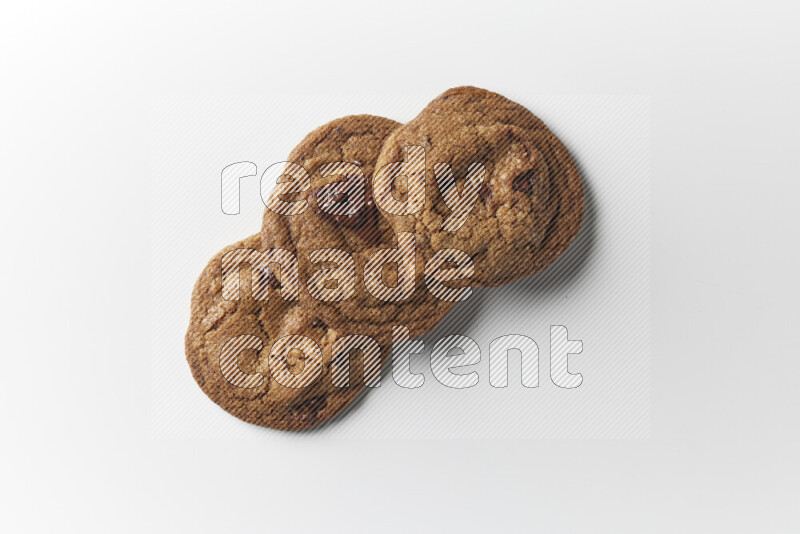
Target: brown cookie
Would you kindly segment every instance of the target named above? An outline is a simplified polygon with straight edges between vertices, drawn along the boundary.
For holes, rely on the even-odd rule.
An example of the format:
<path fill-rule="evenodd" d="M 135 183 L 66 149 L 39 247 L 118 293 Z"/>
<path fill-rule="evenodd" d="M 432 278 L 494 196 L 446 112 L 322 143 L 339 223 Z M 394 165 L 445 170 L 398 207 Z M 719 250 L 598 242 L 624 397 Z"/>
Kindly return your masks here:
<path fill-rule="evenodd" d="M 431 330 L 453 307 L 454 303 L 434 297 L 426 287 L 424 277 L 425 257 L 409 245 L 417 236 L 398 236 L 374 203 L 371 185 L 375 165 L 383 141 L 401 124 L 381 117 L 362 115 L 337 119 L 310 133 L 291 153 L 288 160 L 304 168 L 285 181 L 299 183 L 301 175 L 306 176 L 308 183 L 292 192 L 275 194 L 282 201 L 304 203 L 303 212 L 290 214 L 290 208 L 269 205 L 263 217 L 262 244 L 265 248 L 279 248 L 291 251 L 298 259 L 305 283 L 301 290 L 301 301 L 329 324 L 338 328 L 349 328 L 352 324 L 373 335 L 384 335 L 395 325 L 406 326 L 414 337 Z M 378 257 L 400 247 L 407 254 L 413 254 L 414 276 L 406 276 L 411 270 L 389 267 L 381 274 L 387 290 L 382 292 L 381 284 L 366 281 L 364 274 L 371 257 L 376 267 Z M 341 250 L 346 256 L 332 254 L 323 257 L 317 256 L 319 250 Z M 330 271 L 334 266 L 342 270 L 336 272 Z"/>
<path fill-rule="evenodd" d="M 422 146 L 425 150 L 425 207 L 413 215 L 384 214 L 396 230 L 413 232 L 422 238 L 423 255 L 428 256 L 441 249 L 459 249 L 470 255 L 475 265 L 474 286 L 499 286 L 538 271 L 550 265 L 568 247 L 580 228 L 584 210 L 582 186 L 577 168 L 565 147 L 543 122 L 522 106 L 492 92 L 472 87 L 449 89 L 434 100 L 413 120 L 395 130 L 384 143 L 376 166 L 379 170 L 374 187 L 379 188 L 378 180 L 392 180 L 392 175 L 381 170 L 403 158 L 407 146 Z M 436 168 L 437 163 L 449 165 L 450 175 L 445 168 Z M 467 211 L 460 225 L 458 214 Z"/>
<path fill-rule="evenodd" d="M 241 249 L 260 249 L 261 235 L 255 235 L 224 249 L 211 260 L 197 282 L 193 293 L 191 321 L 186 337 L 186 354 L 193 376 L 203 391 L 218 405 L 235 416 L 250 423 L 282 430 L 299 430 L 312 427 L 331 418 L 352 402 L 368 381 L 379 380 L 381 366 L 388 350 L 388 337 L 363 346 L 366 350 L 352 350 L 348 342 L 358 340 L 344 334 L 359 335 L 356 331 L 342 332 L 330 327 L 310 310 L 295 301 L 284 300 L 279 294 L 280 281 L 272 277 L 269 271 L 250 258 L 236 256 Z M 227 266 L 225 271 L 241 281 L 238 296 L 223 284 L 223 259 Z M 251 265 L 239 271 L 239 266 L 248 260 Z M 302 347 L 302 351 L 290 347 Z"/>

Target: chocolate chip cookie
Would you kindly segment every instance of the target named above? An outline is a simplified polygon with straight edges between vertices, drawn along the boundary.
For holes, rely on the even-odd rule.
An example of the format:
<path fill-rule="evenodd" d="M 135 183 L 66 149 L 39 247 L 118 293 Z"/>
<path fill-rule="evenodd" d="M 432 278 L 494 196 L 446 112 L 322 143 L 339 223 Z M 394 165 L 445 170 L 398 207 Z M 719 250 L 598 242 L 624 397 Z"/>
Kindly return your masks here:
<path fill-rule="evenodd" d="M 186 354 L 193 376 L 203 391 L 224 410 L 249 423 L 284 430 L 299 430 L 312 427 L 333 417 L 354 400 L 365 384 L 376 385 L 380 377 L 380 368 L 388 350 L 388 337 L 368 341 L 355 330 L 343 332 L 330 327 L 314 313 L 296 301 L 282 298 L 269 270 L 256 265 L 252 256 L 237 255 L 241 250 L 261 250 L 261 235 L 255 235 L 224 249 L 210 261 L 197 282 L 193 293 L 191 319 L 186 338 Z M 237 291 L 231 291 L 230 282 L 241 281 Z M 234 268 L 227 277 L 224 265 Z"/>
<path fill-rule="evenodd" d="M 417 234 L 424 257 L 443 249 L 458 249 L 470 256 L 476 266 L 472 281 L 476 286 L 499 286 L 541 270 L 549 265 L 568 247 L 580 228 L 584 210 L 582 186 L 577 168 L 566 148 L 544 123 L 524 107 L 498 94 L 472 87 L 459 87 L 445 92 L 434 100 L 412 121 L 394 130 L 384 143 L 377 163 L 376 190 L 380 180 L 395 180 L 396 176 L 383 170 L 407 158 L 408 146 L 419 146 L 425 149 L 425 207 L 410 215 L 384 213 L 395 230 Z M 399 195 L 408 194 L 400 182 Z"/>
<path fill-rule="evenodd" d="M 435 297 L 425 286 L 425 257 L 418 249 L 418 237 L 412 233 L 397 234 L 373 201 L 372 180 L 376 162 L 383 143 L 400 124 L 381 117 L 358 115 L 334 120 L 309 134 L 290 154 L 286 174 L 278 182 L 274 195 L 277 199 L 265 210 L 262 229 L 262 245 L 266 248 L 281 248 L 296 254 L 305 283 L 299 299 L 327 323 L 337 328 L 349 328 L 356 324 L 362 331 L 382 336 L 394 325 L 406 326 L 414 337 L 429 331 L 453 308 L 454 302 Z M 381 258 L 401 258 L 411 258 L 405 265 L 393 262 L 379 273 L 376 269 Z"/>
<path fill-rule="evenodd" d="M 583 214 L 583 195 L 578 171 L 563 144 L 527 109 L 501 96 L 481 89 L 465 87 L 445 91 L 406 126 L 381 117 L 363 115 L 340 118 L 313 131 L 292 152 L 288 160 L 266 170 L 276 179 L 275 189 L 268 199 L 260 233 L 221 250 L 205 268 L 193 291 L 191 321 L 186 337 L 186 356 L 196 382 L 214 402 L 244 421 L 285 431 L 311 428 L 341 412 L 368 385 L 378 385 L 382 365 L 388 356 L 393 326 L 405 326 L 414 338 L 432 329 L 468 292 L 468 285 L 498 286 L 545 268 L 565 250 L 579 230 Z"/>

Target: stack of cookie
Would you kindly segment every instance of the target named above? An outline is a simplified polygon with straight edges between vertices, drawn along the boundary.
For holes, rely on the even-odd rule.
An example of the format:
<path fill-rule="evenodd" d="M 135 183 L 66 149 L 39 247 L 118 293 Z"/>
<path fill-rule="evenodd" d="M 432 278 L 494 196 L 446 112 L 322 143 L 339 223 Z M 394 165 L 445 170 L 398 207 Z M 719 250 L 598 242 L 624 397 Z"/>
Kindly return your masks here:
<path fill-rule="evenodd" d="M 265 210 L 261 232 L 221 251 L 209 263 L 198 280 L 192 298 L 192 316 L 186 339 L 186 353 L 194 378 L 207 395 L 229 413 L 254 424 L 288 430 L 308 429 L 337 415 L 366 385 L 375 386 L 393 343 L 424 334 L 435 327 L 459 301 L 469 297 L 469 287 L 500 286 L 548 267 L 569 245 L 579 230 L 583 215 L 583 194 L 579 174 L 566 148 L 531 111 L 497 94 L 468 86 L 445 91 L 405 126 L 383 117 L 363 115 L 340 118 L 313 131 L 294 149 Z"/>

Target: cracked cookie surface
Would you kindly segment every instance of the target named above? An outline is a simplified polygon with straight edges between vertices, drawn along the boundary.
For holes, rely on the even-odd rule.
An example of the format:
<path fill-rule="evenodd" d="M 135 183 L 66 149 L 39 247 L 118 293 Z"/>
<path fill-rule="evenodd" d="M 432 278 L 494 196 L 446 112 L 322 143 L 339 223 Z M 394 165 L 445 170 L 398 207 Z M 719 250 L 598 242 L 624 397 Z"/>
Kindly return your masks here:
<path fill-rule="evenodd" d="M 473 87 L 459 87 L 447 91 L 435 99 L 413 120 L 395 130 L 383 145 L 376 167 L 380 169 L 389 164 L 403 160 L 405 146 L 420 146 L 425 148 L 425 207 L 411 216 L 386 215 L 395 230 L 413 232 L 423 237 L 423 254 L 429 256 L 438 250 L 449 248 L 461 249 L 472 258 L 475 265 L 474 284 L 480 286 L 499 286 L 534 273 L 550 265 L 568 247 L 580 228 L 584 210 L 582 186 L 577 168 L 566 148 L 544 123 L 524 107 L 496 93 Z M 443 230 L 443 224 L 454 211 L 449 207 L 458 205 L 459 197 L 464 202 L 474 202 L 474 207 L 462 225 L 454 231 Z M 482 163 L 486 171 L 482 182 L 470 198 L 466 180 L 473 163 Z M 449 164 L 453 179 L 448 179 L 446 171 L 434 172 L 435 164 Z M 447 191 L 454 187 L 457 194 L 446 201 Z"/>
<path fill-rule="evenodd" d="M 265 209 L 261 232 L 222 250 L 207 264 L 192 294 L 192 317 L 186 337 L 186 357 L 196 382 L 214 402 L 243 421 L 283 430 L 305 430 L 330 419 L 347 407 L 363 389 L 366 377 L 377 377 L 389 351 L 393 324 L 406 326 L 412 338 L 430 331 L 455 305 L 432 295 L 426 285 L 425 263 L 445 249 L 462 250 L 474 263 L 475 275 L 443 285 L 450 291 L 468 286 L 498 286 L 539 271 L 557 259 L 578 233 L 583 215 L 583 192 L 577 169 L 564 145 L 527 109 L 495 93 L 469 86 L 445 91 L 406 126 L 382 117 L 363 115 L 340 118 L 312 131 L 290 154 L 294 183 L 281 176 L 268 204 L 280 210 Z M 380 170 L 402 160 L 409 145 L 426 149 L 424 207 L 412 215 L 394 215 L 383 211 L 384 202 L 420 199 L 409 192 L 407 181 L 391 179 Z M 289 269 L 275 267 L 275 257 L 248 265 L 244 254 L 235 261 L 246 264 L 239 276 L 238 299 L 231 299 L 223 280 L 223 258 L 242 248 L 254 252 L 279 249 L 296 257 L 299 269 L 296 298 L 290 298 L 294 286 Z M 399 247 L 409 250 L 409 236 L 413 236 L 413 276 L 396 268 L 383 269 L 372 286 L 383 297 L 410 286 L 415 290 L 396 301 L 375 297 L 364 274 L 373 258 Z M 353 336 L 371 336 L 370 359 L 352 346 Z M 467 217 L 453 219 L 460 206 L 475 204 Z M 445 271 L 454 260 L 443 259 L 439 265 Z M 291 350 L 299 339 L 304 351 Z M 482 164 L 480 176 L 474 172 L 476 162 Z M 339 380 L 350 370 L 348 381 Z"/>
<path fill-rule="evenodd" d="M 367 115 L 338 118 L 312 132 L 290 154 L 289 161 L 300 165 L 310 174 L 310 189 L 302 194 L 284 195 L 286 201 L 307 200 L 307 206 L 302 213 L 286 216 L 267 209 L 263 215 L 262 244 L 265 248 L 283 248 L 296 254 L 305 283 L 301 290 L 301 301 L 329 324 L 343 329 L 355 324 L 363 331 L 382 336 L 390 331 L 392 325 L 402 325 L 408 328 L 413 338 L 432 329 L 455 305 L 434 297 L 426 288 L 424 278 L 425 256 L 415 251 L 414 290 L 407 299 L 391 302 L 375 297 L 367 288 L 364 277 L 365 267 L 372 255 L 398 246 L 398 236 L 373 201 L 371 184 L 376 162 L 384 141 L 400 124 L 389 119 Z M 322 271 L 331 267 L 330 263 L 311 261 L 311 252 L 324 249 L 340 249 L 352 257 L 354 268 L 343 277 L 354 276 L 349 297 L 336 301 L 328 301 L 309 291 L 309 280 L 313 279 L 321 286 L 341 288 L 341 282 L 330 281 Z M 382 275 L 387 286 L 399 285 L 398 269 L 390 269 Z M 355 163 L 356 167 L 337 163 Z M 315 280 L 315 272 L 322 277 Z"/>
<path fill-rule="evenodd" d="M 332 353 L 336 343 L 344 337 L 343 333 L 330 327 L 310 310 L 295 301 L 284 301 L 274 289 L 269 290 L 268 300 L 253 299 L 253 281 L 262 273 L 253 273 L 252 268 L 242 269 L 239 300 L 223 299 L 222 259 L 225 254 L 238 249 L 260 249 L 261 236 L 257 234 L 225 248 L 209 262 L 197 282 L 192 296 L 191 319 L 186 338 L 186 356 L 194 378 L 205 394 L 226 411 L 247 422 L 282 430 L 300 430 L 312 427 L 331 418 L 348 406 L 364 388 L 365 361 L 360 351 Z M 306 336 L 321 349 L 321 359 L 310 358 L 311 350 L 302 352 L 295 350 L 282 354 L 270 355 L 275 343 L 283 336 Z M 386 339 L 376 339 L 381 349 L 370 369 L 379 371 L 388 346 Z M 348 387 L 339 387 L 333 383 L 332 377 L 349 369 Z M 316 372 L 319 376 L 311 381 L 292 383 L 293 377 L 313 376 Z M 271 364 L 283 372 L 283 378 L 277 380 L 270 371 Z"/>

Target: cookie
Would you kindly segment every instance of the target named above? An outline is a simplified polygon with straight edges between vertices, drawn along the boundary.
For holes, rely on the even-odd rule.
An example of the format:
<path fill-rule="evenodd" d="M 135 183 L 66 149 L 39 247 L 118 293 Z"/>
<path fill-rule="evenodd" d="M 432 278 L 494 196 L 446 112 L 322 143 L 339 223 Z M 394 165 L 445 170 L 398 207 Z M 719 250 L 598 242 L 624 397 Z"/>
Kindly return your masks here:
<path fill-rule="evenodd" d="M 300 430 L 310 428 L 331 418 L 348 406 L 364 388 L 365 382 L 375 385 L 389 345 L 388 336 L 371 342 L 357 337 L 358 331 L 341 332 L 331 327 L 297 301 L 285 300 L 270 277 L 271 271 L 258 267 L 252 256 L 235 256 L 242 250 L 260 250 L 261 235 L 255 235 L 224 249 L 211 260 L 198 279 L 192 297 L 191 319 L 186 338 L 186 357 L 195 380 L 207 396 L 226 411 L 247 422 L 280 430 Z M 240 276 L 238 295 L 223 283 L 223 259 L 233 268 L 233 277 Z M 240 261 L 250 261 L 250 266 L 238 271 Z M 303 351 L 289 349 L 299 346 Z"/>
<path fill-rule="evenodd" d="M 393 164 L 403 160 L 408 146 L 419 146 L 425 149 L 425 203 L 422 209 L 411 215 L 384 214 L 396 231 L 412 232 L 421 238 L 422 254 L 428 256 L 442 249 L 458 249 L 470 256 L 476 266 L 472 281 L 475 286 L 499 286 L 534 273 L 550 265 L 570 244 L 580 229 L 584 209 L 582 187 L 578 170 L 566 148 L 544 123 L 524 107 L 498 94 L 472 87 L 459 87 L 445 92 L 434 100 L 412 121 L 394 130 L 384 143 L 377 163 L 376 188 L 380 187 L 378 181 L 395 179 L 391 172 L 383 172 Z"/>
<path fill-rule="evenodd" d="M 393 326 L 405 326 L 413 338 L 428 332 L 469 292 L 468 285 L 497 286 L 531 274 L 549 265 L 567 248 L 579 230 L 583 214 L 583 195 L 579 174 L 567 150 L 539 119 L 520 105 L 483 89 L 466 87 L 447 90 L 406 126 L 381 117 L 363 115 L 340 118 L 313 131 L 292 152 L 288 161 L 267 169 L 278 182 L 267 203 L 260 233 L 221 250 L 206 267 L 193 290 L 191 322 L 186 337 L 186 357 L 198 386 L 219 406 L 244 421 L 281 430 L 303 430 L 325 422 L 347 407 L 366 386 L 379 384 L 381 366 L 388 357 Z M 425 177 L 426 188 L 415 187 L 413 177 Z"/>
<path fill-rule="evenodd" d="M 456 304 L 436 297 L 427 289 L 424 275 L 426 258 L 417 249 L 413 233 L 397 234 L 375 204 L 371 185 L 376 161 L 383 143 L 400 124 L 381 117 L 358 115 L 334 120 L 309 134 L 290 154 L 289 161 L 300 166 L 286 181 L 288 193 L 275 192 L 275 196 L 295 206 L 272 206 L 265 210 L 262 228 L 262 245 L 266 248 L 282 248 L 296 255 L 305 283 L 301 289 L 301 301 L 318 314 L 326 323 L 339 328 L 348 328 L 354 325 L 371 334 L 383 335 L 394 325 L 406 326 L 414 337 L 430 331 Z M 364 272 L 374 273 L 379 257 L 401 256 L 401 251 L 413 270 L 394 264 L 381 272 L 381 282 L 374 276 L 368 280 Z M 317 251 L 326 251 L 327 255 L 321 258 Z M 292 188 L 292 183 L 306 182 Z"/>

